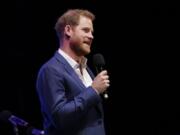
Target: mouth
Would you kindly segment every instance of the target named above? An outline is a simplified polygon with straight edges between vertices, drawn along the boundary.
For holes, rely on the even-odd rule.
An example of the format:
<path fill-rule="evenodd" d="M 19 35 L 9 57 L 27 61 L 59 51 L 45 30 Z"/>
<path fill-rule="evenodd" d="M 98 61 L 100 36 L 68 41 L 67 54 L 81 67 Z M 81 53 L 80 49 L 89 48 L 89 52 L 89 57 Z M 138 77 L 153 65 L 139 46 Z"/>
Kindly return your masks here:
<path fill-rule="evenodd" d="M 86 45 L 91 46 L 91 43 L 93 42 L 89 41 L 85 41 L 82 43 L 88 44 Z"/>

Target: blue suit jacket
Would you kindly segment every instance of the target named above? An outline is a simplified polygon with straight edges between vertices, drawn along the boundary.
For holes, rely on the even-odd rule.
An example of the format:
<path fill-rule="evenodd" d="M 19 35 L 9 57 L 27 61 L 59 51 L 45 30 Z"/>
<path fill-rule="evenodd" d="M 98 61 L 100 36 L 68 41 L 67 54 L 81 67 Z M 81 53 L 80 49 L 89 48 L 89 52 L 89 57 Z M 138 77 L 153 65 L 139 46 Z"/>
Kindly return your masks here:
<path fill-rule="evenodd" d="M 54 56 L 46 63 L 42 66 L 39 72 L 37 80 L 37 90 L 39 97 L 41 105 L 41 110 L 43 115 L 44 121 L 44 130 L 47 135 L 105 135 L 103 117 L 103 113 L 101 101 L 100 97 L 91 86 L 86 88 L 73 69 L 65 59 L 57 51 Z M 91 77 L 94 78 L 92 73 L 88 67 L 87 69 Z"/>

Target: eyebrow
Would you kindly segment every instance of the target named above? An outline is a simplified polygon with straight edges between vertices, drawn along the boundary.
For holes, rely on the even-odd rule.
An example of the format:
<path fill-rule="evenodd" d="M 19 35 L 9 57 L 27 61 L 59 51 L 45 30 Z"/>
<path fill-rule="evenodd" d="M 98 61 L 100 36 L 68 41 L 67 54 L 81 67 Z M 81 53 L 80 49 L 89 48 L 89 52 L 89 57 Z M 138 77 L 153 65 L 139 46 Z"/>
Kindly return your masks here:
<path fill-rule="evenodd" d="M 93 34 L 94 33 L 94 29 L 92 29 L 88 27 L 82 27 L 82 29 L 90 30 Z"/>

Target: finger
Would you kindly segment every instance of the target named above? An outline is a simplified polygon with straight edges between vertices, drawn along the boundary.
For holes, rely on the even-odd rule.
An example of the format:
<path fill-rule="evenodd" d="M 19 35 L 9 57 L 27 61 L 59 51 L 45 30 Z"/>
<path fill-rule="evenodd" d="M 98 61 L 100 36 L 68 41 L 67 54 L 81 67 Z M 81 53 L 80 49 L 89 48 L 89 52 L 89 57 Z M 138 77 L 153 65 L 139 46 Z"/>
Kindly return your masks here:
<path fill-rule="evenodd" d="M 107 70 L 102 70 L 104 71 L 100 72 L 100 75 L 107 75 Z"/>
<path fill-rule="evenodd" d="M 109 87 L 111 85 L 108 83 L 106 83 L 106 87 Z"/>
<path fill-rule="evenodd" d="M 104 83 L 106 84 L 110 84 L 110 81 L 109 80 L 105 80 Z"/>
<path fill-rule="evenodd" d="M 108 80 L 109 78 L 109 76 L 108 75 L 105 75 L 102 77 L 104 80 Z"/>

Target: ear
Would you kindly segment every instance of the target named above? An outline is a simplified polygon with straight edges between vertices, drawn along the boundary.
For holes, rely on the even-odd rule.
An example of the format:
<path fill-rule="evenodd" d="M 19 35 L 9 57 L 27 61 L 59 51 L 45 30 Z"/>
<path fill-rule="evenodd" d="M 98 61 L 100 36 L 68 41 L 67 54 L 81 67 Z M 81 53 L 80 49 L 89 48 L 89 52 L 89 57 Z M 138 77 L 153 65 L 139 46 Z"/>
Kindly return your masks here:
<path fill-rule="evenodd" d="M 64 29 L 64 34 L 68 36 L 69 37 L 71 37 L 72 33 L 72 27 L 70 25 L 66 25 Z"/>

